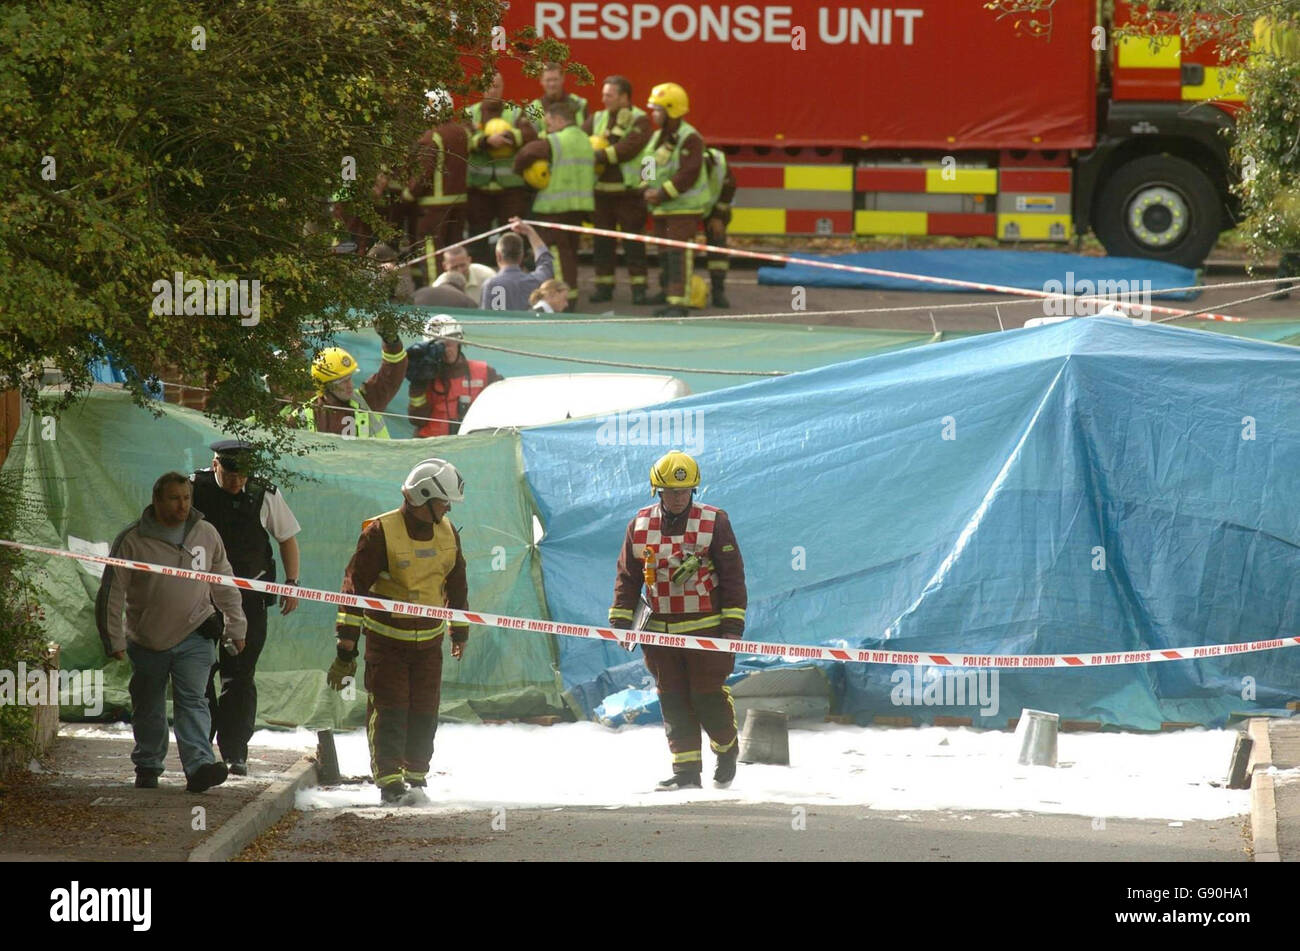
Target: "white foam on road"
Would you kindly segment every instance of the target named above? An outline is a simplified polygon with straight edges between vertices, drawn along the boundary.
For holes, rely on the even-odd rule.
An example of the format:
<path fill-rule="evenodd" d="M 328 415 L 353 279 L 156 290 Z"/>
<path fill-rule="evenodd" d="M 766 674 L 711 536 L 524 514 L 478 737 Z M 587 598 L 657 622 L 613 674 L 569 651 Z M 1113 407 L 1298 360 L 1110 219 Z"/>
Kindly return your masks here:
<path fill-rule="evenodd" d="M 1249 792 L 1224 788 L 1236 730 L 1193 730 L 1162 734 L 1064 733 L 1059 736 L 1059 768 L 1018 766 L 1014 734 L 955 728 L 887 729 L 825 724 L 790 731 L 791 767 L 742 764 L 730 790 L 707 788 L 713 755 L 705 753 L 705 790 L 657 794 L 652 787 L 672 770 L 662 727 L 626 727 L 616 730 L 587 722 L 555 726 L 442 724 L 439 728 L 427 794 L 434 805 L 420 810 L 440 812 L 488 809 L 580 806 L 617 808 L 689 802 L 727 802 L 846 805 L 909 813 L 938 810 L 981 810 L 1011 817 L 1024 812 L 1173 820 L 1209 820 L 1241 815 L 1249 811 Z M 369 783 L 299 792 L 299 809 L 377 807 L 378 791 Z M 346 776 L 370 773 L 364 732 L 335 734 L 341 772 Z M 258 732 L 252 744 L 313 749 L 316 736 L 302 729 L 293 733 Z"/>

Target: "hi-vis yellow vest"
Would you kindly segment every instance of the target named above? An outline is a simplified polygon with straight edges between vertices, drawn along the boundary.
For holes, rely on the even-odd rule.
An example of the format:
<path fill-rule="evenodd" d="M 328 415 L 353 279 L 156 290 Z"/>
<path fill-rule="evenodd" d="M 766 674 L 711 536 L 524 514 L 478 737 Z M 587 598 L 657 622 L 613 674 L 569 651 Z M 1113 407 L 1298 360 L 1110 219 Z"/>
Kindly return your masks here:
<path fill-rule="evenodd" d="M 433 538 L 429 540 L 414 540 L 408 535 L 401 510 L 397 509 L 377 516 L 384 530 L 388 567 L 371 586 L 372 593 L 384 598 L 440 607 L 445 605 L 445 580 L 456 564 L 456 540 L 450 521 L 445 517 L 433 525 Z M 362 621 L 363 628 L 396 639 L 410 641 L 429 640 L 446 633 L 447 621 L 427 621 L 428 626 L 415 630 L 403 630 L 376 621 L 366 615 Z"/>

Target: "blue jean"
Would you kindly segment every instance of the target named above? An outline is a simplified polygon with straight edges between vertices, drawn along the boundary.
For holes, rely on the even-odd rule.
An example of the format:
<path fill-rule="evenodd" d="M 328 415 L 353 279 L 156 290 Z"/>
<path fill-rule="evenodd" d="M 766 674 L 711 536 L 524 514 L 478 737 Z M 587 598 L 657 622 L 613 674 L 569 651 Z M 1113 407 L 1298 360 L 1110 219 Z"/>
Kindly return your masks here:
<path fill-rule="evenodd" d="M 200 634 L 193 633 L 169 650 L 156 651 L 128 642 L 127 651 L 133 668 L 129 688 L 133 709 L 132 723 L 135 742 L 131 758 L 138 772 L 162 773 L 168 748 L 166 705 L 166 688 L 169 677 L 172 685 L 174 726 L 182 765 L 187 776 L 214 759 L 210 738 L 210 714 L 205 692 L 209 672 L 214 660 L 215 644 Z"/>

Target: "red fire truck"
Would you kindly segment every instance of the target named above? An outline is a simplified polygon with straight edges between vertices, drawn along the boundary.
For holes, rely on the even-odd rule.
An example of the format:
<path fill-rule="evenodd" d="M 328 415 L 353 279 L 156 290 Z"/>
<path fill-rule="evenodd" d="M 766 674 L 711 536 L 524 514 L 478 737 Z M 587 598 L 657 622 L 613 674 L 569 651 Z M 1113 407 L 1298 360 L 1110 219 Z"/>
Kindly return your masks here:
<path fill-rule="evenodd" d="M 593 71 L 594 85 L 567 87 L 600 108 L 600 81 L 617 73 L 630 78 L 638 105 L 657 82 L 677 81 L 690 95 L 690 121 L 709 142 L 727 151 L 738 182 L 731 231 L 740 235 L 980 235 L 1007 241 L 1067 241 L 1091 229 L 1112 255 L 1139 256 L 1198 266 L 1234 218 L 1229 135 L 1241 97 L 1212 45 L 1183 50 L 1175 29 L 1151 40 L 1113 33 L 1133 17 L 1128 3 L 1116 0 L 1114 24 L 1090 0 L 909 0 L 906 6 L 873 6 L 824 0 L 785 0 L 784 4 L 642 0 L 622 2 L 512 2 L 505 25 L 510 33 L 524 26 L 569 45 L 572 59 Z M 524 103 L 541 94 L 536 82 L 506 66 L 506 96 Z"/>

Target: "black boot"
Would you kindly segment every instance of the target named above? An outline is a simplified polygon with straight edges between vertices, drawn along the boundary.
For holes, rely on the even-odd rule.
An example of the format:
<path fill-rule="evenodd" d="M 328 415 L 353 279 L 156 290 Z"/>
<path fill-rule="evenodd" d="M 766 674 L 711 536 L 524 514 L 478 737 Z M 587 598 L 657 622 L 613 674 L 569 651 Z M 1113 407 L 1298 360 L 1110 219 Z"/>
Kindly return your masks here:
<path fill-rule="evenodd" d="M 158 773 L 148 770 L 144 770 L 136 769 L 135 788 L 150 789 L 154 789 L 158 788 Z"/>
<path fill-rule="evenodd" d="M 631 289 L 632 301 L 632 305 L 644 305 L 648 304 L 646 290 L 645 285 L 639 284 L 634 284 Z"/>
<path fill-rule="evenodd" d="M 731 306 L 726 296 L 725 286 L 726 272 L 714 271 L 710 273 L 711 283 L 711 306 L 715 308 L 727 309 Z"/>
<path fill-rule="evenodd" d="M 194 773 L 187 776 L 187 792 L 201 792 L 225 782 L 228 775 L 227 765 L 223 762 L 212 762 L 200 766 Z"/>
<path fill-rule="evenodd" d="M 613 297 L 613 286 L 608 284 L 598 284 L 595 289 L 589 296 L 588 301 L 594 303 L 599 303 L 611 301 Z"/>
<path fill-rule="evenodd" d="M 727 788 L 736 775 L 737 764 L 739 753 L 739 744 L 737 739 L 731 748 L 725 752 L 717 754 L 717 761 L 712 779 L 716 788 Z"/>
<path fill-rule="evenodd" d="M 677 306 L 667 306 L 656 309 L 652 315 L 656 317 L 677 318 L 688 317 L 688 312 L 685 307 Z"/>
<path fill-rule="evenodd" d="M 662 781 L 657 784 L 656 791 L 675 791 L 693 788 L 702 788 L 701 772 L 675 772 L 672 776 Z"/>
<path fill-rule="evenodd" d="M 409 791 L 405 783 L 398 781 L 381 787 L 381 805 L 401 805 L 403 799 Z"/>
<path fill-rule="evenodd" d="M 643 303 L 650 306 L 656 306 L 665 305 L 667 302 L 667 296 L 665 291 L 661 290 L 660 292 L 645 299 Z"/>

